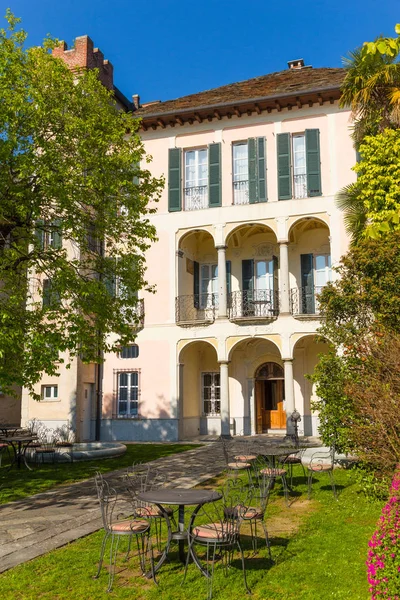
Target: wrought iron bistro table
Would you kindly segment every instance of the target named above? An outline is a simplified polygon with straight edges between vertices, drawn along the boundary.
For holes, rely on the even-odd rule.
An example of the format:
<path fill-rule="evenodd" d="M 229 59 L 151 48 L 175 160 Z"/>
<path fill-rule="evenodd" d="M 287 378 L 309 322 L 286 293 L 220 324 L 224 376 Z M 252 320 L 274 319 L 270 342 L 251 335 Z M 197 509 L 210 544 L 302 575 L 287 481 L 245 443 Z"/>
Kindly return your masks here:
<path fill-rule="evenodd" d="M 303 448 L 288 447 L 276 446 L 270 446 L 272 447 L 265 446 L 262 451 L 262 454 L 267 457 L 273 468 L 277 467 L 276 466 L 276 458 L 286 458 L 290 455 L 294 454 L 298 454 Z"/>
<path fill-rule="evenodd" d="M 14 453 L 14 458 L 10 466 L 10 468 L 16 464 L 18 469 L 22 468 L 21 467 L 21 462 L 23 461 L 26 467 L 30 470 L 32 470 L 27 463 L 26 458 L 26 451 L 30 443 L 36 439 L 35 436 L 24 436 L 14 435 L 9 437 L 7 436 L 1 439 L 11 445 Z"/>
<path fill-rule="evenodd" d="M 162 489 L 158 488 L 150 491 L 143 492 L 138 494 L 138 499 L 143 502 L 150 504 L 155 504 L 160 510 L 166 521 L 168 529 L 168 539 L 164 550 L 158 562 L 154 567 L 154 571 L 157 572 L 165 561 L 168 555 L 170 545 L 173 540 L 178 541 L 180 560 L 184 563 L 186 559 L 184 548 L 185 541 L 188 539 L 188 532 L 185 528 L 184 518 L 185 512 L 185 506 L 196 506 L 195 512 L 204 504 L 217 501 L 221 499 L 222 495 L 216 491 L 178 488 L 168 488 Z M 162 505 L 178 505 L 178 531 L 172 531 L 171 527 L 171 523 L 167 513 L 164 509 Z"/>

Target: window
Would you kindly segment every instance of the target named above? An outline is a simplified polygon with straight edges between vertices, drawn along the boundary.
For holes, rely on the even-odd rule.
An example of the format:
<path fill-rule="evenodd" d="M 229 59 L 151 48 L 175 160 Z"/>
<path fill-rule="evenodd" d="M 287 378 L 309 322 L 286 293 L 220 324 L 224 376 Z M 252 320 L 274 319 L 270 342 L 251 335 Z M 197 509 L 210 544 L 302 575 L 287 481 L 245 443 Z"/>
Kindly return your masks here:
<path fill-rule="evenodd" d="M 237 142 L 232 145 L 232 152 L 233 194 L 233 204 L 240 204 L 267 202 L 266 160 L 266 141 L 263 136 L 258 138 L 250 138 L 244 142 Z"/>
<path fill-rule="evenodd" d="M 210 372 L 206 373 L 202 373 L 202 392 L 203 414 L 206 416 L 220 416 L 220 374 L 217 372 Z"/>
<path fill-rule="evenodd" d="M 332 279 L 331 266 L 331 258 L 330 254 L 321 254 L 317 255 L 309 254 L 303 254 L 300 256 L 301 262 L 301 312 L 304 314 L 317 314 L 319 307 L 317 297 L 324 287 Z"/>
<path fill-rule="evenodd" d="M 139 356 L 139 349 L 138 345 L 134 344 L 126 346 L 121 347 L 121 348 L 119 352 L 119 358 L 123 359 L 127 359 L 136 358 Z"/>
<path fill-rule="evenodd" d="M 318 129 L 306 129 L 305 132 L 292 134 L 288 133 L 277 134 L 278 193 L 278 199 L 281 200 L 295 199 L 322 196 L 321 179 L 320 148 L 320 134 Z"/>
<path fill-rule="evenodd" d="M 256 260 L 248 259 L 242 260 L 242 292 L 241 307 L 236 308 L 242 312 L 241 316 L 246 317 L 252 316 L 261 317 L 271 317 L 278 313 L 278 259 L 274 255 L 270 260 Z"/>
<path fill-rule="evenodd" d="M 41 397 L 43 401 L 57 401 L 58 399 L 58 385 L 43 385 L 42 388 L 41 393 Z"/>
<path fill-rule="evenodd" d="M 247 142 L 241 142 L 239 143 L 235 143 L 232 148 L 233 152 L 232 161 L 233 159 L 233 204 L 249 204 L 249 185 L 248 162 L 248 146 Z"/>
<path fill-rule="evenodd" d="M 305 134 L 297 134 L 292 136 L 293 167 L 293 194 L 295 199 L 304 198 L 308 197 L 307 188 L 306 152 L 305 139 Z"/>
<path fill-rule="evenodd" d="M 199 302 L 200 308 L 205 308 L 218 305 L 218 266 L 215 264 L 200 264 L 200 297 Z"/>
<path fill-rule="evenodd" d="M 139 371 L 131 371 L 129 372 L 121 372 L 117 373 L 117 417 L 134 417 L 138 416 L 139 385 Z"/>
<path fill-rule="evenodd" d="M 60 295 L 58 291 L 54 287 L 53 283 L 51 279 L 44 279 L 43 281 L 42 304 L 42 306 L 54 309 L 60 304 Z"/>
<path fill-rule="evenodd" d="M 185 210 L 194 210 L 208 207 L 208 152 L 207 148 L 201 148 L 184 152 L 184 203 Z"/>
<path fill-rule="evenodd" d="M 62 247 L 62 222 L 58 219 L 51 222 L 46 222 L 41 219 L 36 222 L 36 226 L 35 233 L 37 243 L 40 249 L 50 248 L 59 249 Z"/>

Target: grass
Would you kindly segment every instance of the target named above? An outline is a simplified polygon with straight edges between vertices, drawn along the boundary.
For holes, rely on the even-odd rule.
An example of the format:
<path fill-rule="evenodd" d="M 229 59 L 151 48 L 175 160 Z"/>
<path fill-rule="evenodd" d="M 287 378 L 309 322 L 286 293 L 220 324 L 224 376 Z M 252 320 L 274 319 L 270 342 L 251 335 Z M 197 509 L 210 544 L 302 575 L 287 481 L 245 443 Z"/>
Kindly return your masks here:
<path fill-rule="evenodd" d="M 126 453 L 120 457 L 89 461 L 83 461 L 72 463 L 60 463 L 56 468 L 53 464 L 33 465 L 32 471 L 28 471 L 23 465 L 19 470 L 15 467 L 9 470 L 7 461 L 3 459 L 2 467 L 0 469 L 0 504 L 24 498 L 31 495 L 46 491 L 59 485 L 71 483 L 87 479 L 93 477 L 96 470 L 105 473 L 118 469 L 126 468 L 136 462 L 146 462 L 177 453 L 196 448 L 198 445 L 188 444 L 128 444 Z"/>
<path fill-rule="evenodd" d="M 380 504 L 367 501 L 358 487 L 350 471 L 336 470 L 335 477 L 339 491 L 339 501 L 334 500 L 327 475 L 321 474 L 314 482 L 312 500 L 308 502 L 304 481 L 297 469 L 294 480 L 296 495 L 290 508 L 285 507 L 278 483 L 275 487 L 267 513 L 267 522 L 272 546 L 273 564 L 268 560 L 265 545 L 261 541 L 258 555 L 252 556 L 247 535 L 242 538 L 245 550 L 248 580 L 254 600 L 365 600 L 370 599 L 365 571 L 365 561 L 368 541 L 380 512 Z M 158 574 L 159 587 L 139 575 L 137 558 L 133 557 L 126 563 L 119 561 L 113 591 L 107 595 L 107 570 L 104 566 L 98 581 L 90 577 L 95 573 L 103 533 L 99 532 L 71 544 L 9 571 L 0 576 L 0 599 L 5 600 L 95 600 L 99 599 L 122 600 L 134 598 L 140 600 L 207 600 L 207 583 L 194 565 L 190 564 L 186 584 L 181 588 L 183 569 L 175 553 L 171 553 L 171 560 L 162 567 Z M 217 565 L 215 576 L 214 595 L 215 600 L 243 600 L 245 593 L 240 565 L 236 557 L 228 575 Z M 214 487 L 218 480 L 208 482 L 207 487 Z"/>

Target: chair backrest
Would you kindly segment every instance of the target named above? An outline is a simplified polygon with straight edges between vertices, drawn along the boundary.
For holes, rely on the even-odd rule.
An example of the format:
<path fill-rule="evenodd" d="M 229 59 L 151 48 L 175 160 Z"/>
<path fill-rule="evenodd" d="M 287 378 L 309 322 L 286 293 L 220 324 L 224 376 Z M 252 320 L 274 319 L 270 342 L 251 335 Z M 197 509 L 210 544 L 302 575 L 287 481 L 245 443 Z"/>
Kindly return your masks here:
<path fill-rule="evenodd" d="M 310 460 L 310 465 L 314 467 L 322 466 L 328 464 L 333 468 L 334 463 L 335 459 L 335 447 L 331 446 L 328 450 L 318 450 L 311 455 Z"/>
<path fill-rule="evenodd" d="M 100 472 L 97 472 L 95 476 L 95 482 L 98 499 L 100 504 L 103 526 L 106 532 L 110 532 L 111 530 L 114 509 L 117 502 L 118 496 L 116 490 L 110 487 L 107 481 L 103 477 Z"/>

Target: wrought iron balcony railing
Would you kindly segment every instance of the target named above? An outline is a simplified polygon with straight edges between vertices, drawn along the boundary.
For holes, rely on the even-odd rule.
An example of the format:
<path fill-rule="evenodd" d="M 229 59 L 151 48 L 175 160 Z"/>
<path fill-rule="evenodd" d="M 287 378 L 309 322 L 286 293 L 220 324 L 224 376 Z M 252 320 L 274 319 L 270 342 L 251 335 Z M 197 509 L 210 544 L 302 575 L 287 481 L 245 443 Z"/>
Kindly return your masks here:
<path fill-rule="evenodd" d="M 136 305 L 133 309 L 135 319 L 132 326 L 135 331 L 139 331 L 139 330 L 143 329 L 144 325 L 145 313 L 144 303 L 144 299 L 137 299 Z"/>
<path fill-rule="evenodd" d="M 279 295 L 278 291 L 268 290 L 254 290 L 252 291 L 238 291 L 230 293 L 228 297 L 228 311 L 230 320 L 245 319 L 271 319 L 277 317 L 279 313 Z"/>
<path fill-rule="evenodd" d="M 233 181 L 233 203 L 236 205 L 249 204 L 249 184 L 248 180 L 243 180 L 241 181 Z"/>
<path fill-rule="evenodd" d="M 175 313 L 176 311 L 176 322 L 179 324 L 206 323 L 211 323 L 215 320 L 215 316 L 217 301 L 215 294 L 196 294 L 194 295 L 181 295 L 176 298 Z"/>
<path fill-rule="evenodd" d="M 188 187 L 184 188 L 184 209 L 188 211 L 193 210 L 203 209 L 208 207 L 208 186 L 207 185 L 203 186 L 198 186 Z"/>
<path fill-rule="evenodd" d="M 308 197 L 307 182 L 307 178 L 306 174 L 298 174 L 293 176 L 294 182 L 294 198 L 297 199 L 306 198 Z"/>
<path fill-rule="evenodd" d="M 291 313 L 294 315 L 318 315 L 320 311 L 319 310 L 318 296 L 322 290 L 323 286 L 311 287 L 294 288 L 290 290 L 290 301 Z"/>

